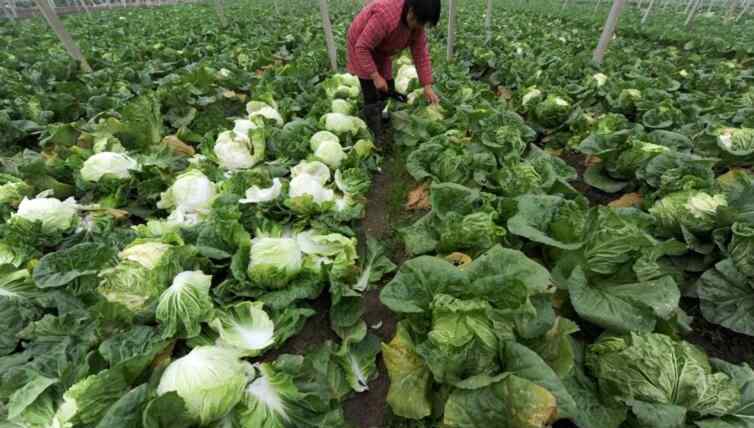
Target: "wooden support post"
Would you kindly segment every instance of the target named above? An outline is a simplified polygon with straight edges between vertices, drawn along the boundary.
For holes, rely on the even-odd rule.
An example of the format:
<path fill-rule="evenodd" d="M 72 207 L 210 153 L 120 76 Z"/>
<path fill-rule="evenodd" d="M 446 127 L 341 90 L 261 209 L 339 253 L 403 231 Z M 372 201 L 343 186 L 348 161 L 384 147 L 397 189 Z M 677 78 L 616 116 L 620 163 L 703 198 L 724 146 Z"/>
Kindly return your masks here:
<path fill-rule="evenodd" d="M 87 14 L 91 14 L 90 10 L 87 4 L 86 5 L 86 0 L 78 0 L 79 4 L 80 7 L 84 9 L 84 10 Z"/>
<path fill-rule="evenodd" d="M 697 0 L 690 0 L 687 5 L 687 6 L 684 11 L 684 14 L 688 16 L 690 12 L 696 4 L 697 2 Z"/>
<path fill-rule="evenodd" d="M 227 23 L 226 17 L 224 11 L 224 5 L 223 0 L 215 0 L 214 2 L 217 15 L 221 26 L 224 27 L 228 24 Z"/>
<path fill-rule="evenodd" d="M 600 5 L 602 0 L 597 0 L 597 3 L 596 1 L 593 13 L 596 13 Z"/>
<path fill-rule="evenodd" d="M 746 0 L 742 9 L 735 19 L 735 22 L 737 22 L 748 12 L 752 2 L 751 0 Z"/>
<path fill-rule="evenodd" d="M 0 9 L 1 7 L 3 11 L 3 15 L 10 20 L 13 20 L 13 16 L 12 16 L 8 6 L 7 6 L 5 1 L 1 1 L 0 4 Z"/>
<path fill-rule="evenodd" d="M 448 0 L 448 6 L 449 10 L 448 15 L 448 23 L 447 46 L 447 59 L 449 62 L 453 60 L 454 56 L 454 52 L 456 36 L 457 5 L 457 0 Z"/>
<path fill-rule="evenodd" d="M 79 48 L 70 35 L 65 29 L 61 21 L 45 0 L 33 0 L 36 5 L 40 9 L 48 24 L 56 34 L 62 43 L 65 49 L 71 57 L 80 63 L 83 71 L 88 73 L 92 71 L 92 70 Z"/>
<path fill-rule="evenodd" d="M 322 21 L 326 44 L 332 72 L 337 72 L 337 54 L 332 29 L 332 25 L 329 14 L 328 4 L 327 0 L 319 0 L 320 13 Z"/>
<path fill-rule="evenodd" d="M 687 16 L 687 18 L 685 22 L 685 27 L 690 27 L 691 23 L 692 23 L 698 9 L 701 4 L 702 0 L 696 0 Z"/>
<path fill-rule="evenodd" d="M 594 52 L 593 57 L 594 62 L 601 65 L 604 59 L 605 54 L 610 41 L 614 34 L 622 10 L 625 2 L 625 0 L 614 0 L 613 4 L 603 29 L 603 31 L 599 40 L 598 45 Z"/>
<path fill-rule="evenodd" d="M 492 0 L 487 0 L 486 5 L 485 21 L 486 37 L 486 43 L 490 43 L 492 36 Z"/>
<path fill-rule="evenodd" d="M 641 21 L 641 25 L 644 25 L 652 9 L 655 2 L 655 0 L 650 0 L 650 2 L 643 16 Z"/>

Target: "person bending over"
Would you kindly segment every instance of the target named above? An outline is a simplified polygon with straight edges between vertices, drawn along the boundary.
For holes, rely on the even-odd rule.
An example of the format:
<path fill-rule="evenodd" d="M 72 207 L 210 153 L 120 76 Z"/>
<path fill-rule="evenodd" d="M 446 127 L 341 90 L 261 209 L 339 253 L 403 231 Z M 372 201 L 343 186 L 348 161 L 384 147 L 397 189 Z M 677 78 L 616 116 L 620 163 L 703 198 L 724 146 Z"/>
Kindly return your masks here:
<path fill-rule="evenodd" d="M 429 103 L 438 103 L 439 99 L 433 89 L 432 67 L 425 27 L 437 25 L 441 14 L 441 0 L 374 0 L 355 17 L 347 33 L 348 72 L 359 77 L 364 101 L 363 116 L 378 145 L 383 143 L 383 126 L 382 115 L 388 92 L 395 90 L 392 69 L 393 56 L 409 46 L 425 96 Z"/>

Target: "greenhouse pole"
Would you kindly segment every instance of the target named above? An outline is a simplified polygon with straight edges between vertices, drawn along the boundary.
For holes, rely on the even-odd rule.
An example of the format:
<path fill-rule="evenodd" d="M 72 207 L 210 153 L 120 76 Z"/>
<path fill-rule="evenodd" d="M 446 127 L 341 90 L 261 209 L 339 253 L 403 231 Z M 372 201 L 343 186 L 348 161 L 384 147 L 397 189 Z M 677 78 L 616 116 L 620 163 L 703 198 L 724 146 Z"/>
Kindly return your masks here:
<path fill-rule="evenodd" d="M 227 23 L 224 11 L 224 7 L 223 0 L 215 0 L 215 7 L 218 18 L 222 27 L 225 27 Z"/>
<path fill-rule="evenodd" d="M 90 10 L 85 1 L 86 0 L 78 0 L 80 7 L 82 7 L 85 11 L 87 14 L 91 14 Z"/>
<path fill-rule="evenodd" d="M 692 23 L 698 9 L 701 4 L 702 0 L 696 0 L 689 13 L 686 20 L 685 25 L 686 27 L 690 27 L 691 23 Z"/>
<path fill-rule="evenodd" d="M 613 4 L 607 19 L 597 46 L 594 52 L 593 57 L 594 62 L 601 65 L 603 61 L 609 43 L 615 32 L 620 14 L 624 6 L 625 0 L 614 0 Z"/>
<path fill-rule="evenodd" d="M 330 64 L 333 72 L 337 72 L 337 56 L 333 33 L 332 30 L 332 24 L 330 19 L 327 0 L 319 0 L 320 13 L 325 34 L 325 38 Z"/>
<path fill-rule="evenodd" d="M 41 11 L 48 24 L 56 34 L 62 43 L 65 49 L 71 57 L 80 63 L 83 71 L 88 73 L 93 71 L 92 70 L 79 48 L 70 35 L 65 29 L 61 21 L 45 0 L 33 0 L 34 2 Z"/>
<path fill-rule="evenodd" d="M 735 22 L 738 22 L 748 11 L 751 5 L 751 0 L 746 0 L 742 9 L 735 19 Z"/>
<path fill-rule="evenodd" d="M 447 47 L 447 59 L 449 62 L 453 60 L 454 54 L 454 48 L 456 37 L 457 4 L 456 0 L 449 0 L 448 3 L 449 12 L 448 13 L 448 24 Z"/>
<path fill-rule="evenodd" d="M 652 9 L 655 2 L 655 0 L 650 0 L 650 2 L 643 16 L 641 21 L 641 25 L 644 25 Z"/>
<path fill-rule="evenodd" d="M 485 23 L 486 33 L 486 43 L 490 43 L 492 36 L 492 31 L 491 27 L 492 23 L 492 0 L 487 0 L 486 5 Z"/>
<path fill-rule="evenodd" d="M 726 14 L 726 18 L 731 19 L 734 17 L 736 7 L 738 0 L 731 0 Z"/>

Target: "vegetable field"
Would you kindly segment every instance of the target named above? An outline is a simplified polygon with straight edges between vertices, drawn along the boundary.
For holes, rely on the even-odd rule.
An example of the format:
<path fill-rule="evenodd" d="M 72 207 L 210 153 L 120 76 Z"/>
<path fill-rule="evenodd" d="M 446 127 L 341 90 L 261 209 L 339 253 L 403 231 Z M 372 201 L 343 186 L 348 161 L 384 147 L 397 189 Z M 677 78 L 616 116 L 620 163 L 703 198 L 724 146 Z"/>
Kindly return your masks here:
<path fill-rule="evenodd" d="M 429 33 L 439 106 L 426 104 L 409 55 L 395 58 L 396 87 L 409 101 L 388 103 L 391 130 L 386 144 L 376 145 L 360 114 L 363 103 L 358 79 L 345 73 L 345 33 L 362 1 L 253 0 L 188 2 L 34 2 L 0 1 L 0 205 L 0 428 L 301 428 L 310 427 L 405 428 L 754 428 L 754 123 L 754 7 L 751 0 L 554 1 L 470 0 L 445 2 L 442 23 Z M 53 30 L 57 8 L 66 8 L 61 24 L 76 49 L 64 45 Z M 332 24 L 334 58 L 323 23 L 325 13 Z M 617 31 L 604 31 L 608 14 L 618 17 Z M 448 7 L 456 7 L 456 20 L 448 23 Z"/>

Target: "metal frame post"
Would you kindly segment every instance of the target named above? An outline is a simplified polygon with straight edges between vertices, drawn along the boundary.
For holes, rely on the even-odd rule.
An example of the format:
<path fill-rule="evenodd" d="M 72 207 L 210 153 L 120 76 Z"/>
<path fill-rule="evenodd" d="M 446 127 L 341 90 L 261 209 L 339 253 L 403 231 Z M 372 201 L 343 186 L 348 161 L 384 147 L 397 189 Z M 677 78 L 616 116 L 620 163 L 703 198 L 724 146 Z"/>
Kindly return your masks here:
<path fill-rule="evenodd" d="M 36 5 L 40 9 L 48 24 L 56 34 L 62 43 L 65 49 L 69 54 L 73 58 L 81 64 L 81 69 L 87 73 L 93 71 L 92 70 L 82 53 L 80 49 L 70 35 L 65 29 L 62 23 L 54 11 L 50 8 L 48 3 L 44 0 L 33 0 Z"/>
<path fill-rule="evenodd" d="M 447 46 L 447 60 L 452 61 L 454 57 L 454 53 L 456 36 L 457 7 L 457 0 L 448 0 L 448 6 L 449 10 L 448 15 L 448 23 Z"/>
<path fill-rule="evenodd" d="M 599 40 L 598 45 L 594 52 L 593 57 L 594 62 L 598 64 L 602 64 L 609 43 L 615 32 L 619 18 L 625 2 L 625 0 L 614 0 L 613 4 L 603 29 L 603 31 Z"/>
<path fill-rule="evenodd" d="M 325 38 L 326 46 L 331 68 L 333 72 L 337 72 L 338 68 L 337 63 L 337 53 L 332 29 L 332 25 L 329 14 L 328 4 L 327 0 L 319 0 L 319 6 Z"/>

